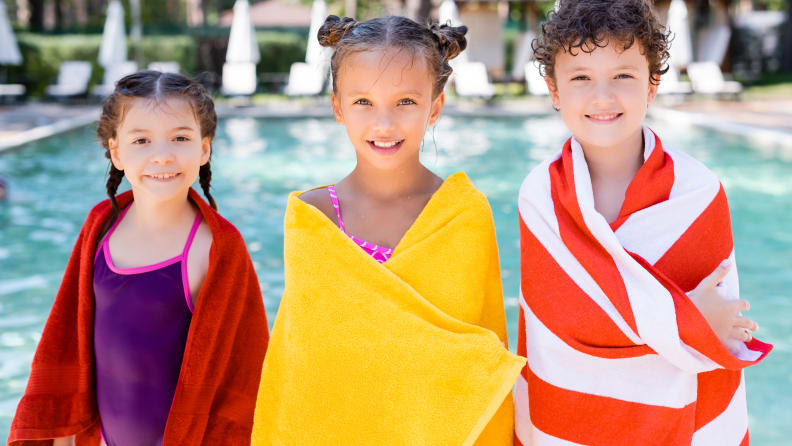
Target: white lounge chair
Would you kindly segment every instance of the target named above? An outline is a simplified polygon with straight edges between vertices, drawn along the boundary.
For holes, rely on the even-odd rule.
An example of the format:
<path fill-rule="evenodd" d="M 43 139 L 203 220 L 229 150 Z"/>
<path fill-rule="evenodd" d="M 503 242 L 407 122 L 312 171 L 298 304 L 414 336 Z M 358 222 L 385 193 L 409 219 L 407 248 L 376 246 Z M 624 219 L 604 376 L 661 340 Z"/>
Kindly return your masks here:
<path fill-rule="evenodd" d="M 138 64 L 134 61 L 125 61 L 125 62 L 113 64 L 105 70 L 104 79 L 103 84 L 97 85 L 93 88 L 92 93 L 96 96 L 104 97 L 109 95 L 114 91 L 116 83 L 122 78 L 138 71 Z"/>
<path fill-rule="evenodd" d="M 255 63 L 249 62 L 226 62 L 223 67 L 221 93 L 227 96 L 247 96 L 251 95 L 256 91 L 257 85 L 257 79 Z"/>
<path fill-rule="evenodd" d="M 151 62 L 148 66 L 148 70 L 159 71 L 163 73 L 169 73 L 180 74 L 180 66 L 178 62 L 174 61 L 159 61 L 157 62 Z"/>
<path fill-rule="evenodd" d="M 713 62 L 697 62 L 687 65 L 687 71 L 691 81 L 693 91 L 697 93 L 710 94 L 727 94 L 738 95 L 742 90 L 742 85 L 738 82 L 725 80 L 723 75 L 718 65 Z"/>
<path fill-rule="evenodd" d="M 46 87 L 46 93 L 50 96 L 60 98 L 71 97 L 81 95 L 86 93 L 92 70 L 91 63 L 86 61 L 67 61 L 62 64 L 60 68 L 57 83 Z"/>
<path fill-rule="evenodd" d="M 17 100 L 23 98 L 26 92 L 26 87 L 21 84 L 0 84 L 0 103 L 8 102 L 12 102 Z"/>
<path fill-rule="evenodd" d="M 532 62 L 529 62 L 524 65 L 524 73 L 527 91 L 532 95 L 541 96 L 549 95 L 549 91 L 544 78 L 541 74 L 540 70 L 536 64 Z"/>
<path fill-rule="evenodd" d="M 661 77 L 661 81 L 658 90 L 658 94 L 688 94 L 692 93 L 692 88 L 690 82 L 681 81 L 679 72 L 674 67 L 669 67 L 668 71 Z"/>
<path fill-rule="evenodd" d="M 303 62 L 296 62 L 291 65 L 288 82 L 284 91 L 288 96 L 308 96 L 319 95 L 323 90 L 327 71 L 324 67 L 310 64 Z"/>
<path fill-rule="evenodd" d="M 467 62 L 458 64 L 454 69 L 454 85 L 457 95 L 464 97 L 479 97 L 489 99 L 494 95 L 494 87 L 490 82 L 486 70 L 486 66 L 481 62 Z"/>

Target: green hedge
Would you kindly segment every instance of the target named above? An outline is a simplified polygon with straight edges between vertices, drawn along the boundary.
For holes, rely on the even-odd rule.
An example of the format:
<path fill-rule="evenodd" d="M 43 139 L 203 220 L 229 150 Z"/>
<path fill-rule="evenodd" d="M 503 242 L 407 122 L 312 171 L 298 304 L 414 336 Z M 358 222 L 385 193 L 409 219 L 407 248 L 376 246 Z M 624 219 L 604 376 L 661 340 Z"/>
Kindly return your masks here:
<path fill-rule="evenodd" d="M 93 68 L 90 86 L 102 83 L 104 71 L 97 61 L 101 40 L 101 34 L 63 34 L 59 35 L 26 33 L 22 32 L 16 35 L 23 58 L 23 65 L 16 67 L 4 67 L 7 82 L 16 82 L 26 84 L 30 96 L 43 96 L 47 85 L 55 83 L 60 65 L 65 61 L 74 60 L 83 60 L 92 62 Z M 202 36 L 183 35 L 152 35 L 144 36 L 142 44 L 143 68 L 153 61 L 177 61 L 180 65 L 182 73 L 193 76 L 203 71 L 213 71 L 220 74 L 227 44 L 227 37 L 212 37 L 213 42 L 208 42 Z M 306 37 L 300 33 L 284 31 L 261 31 L 256 34 L 261 54 L 261 60 L 257 66 L 258 73 L 288 72 L 291 63 L 304 60 L 306 48 Z M 199 50 L 202 41 L 207 42 L 214 51 L 203 51 Z M 134 54 L 130 43 L 127 56 L 132 59 Z"/>

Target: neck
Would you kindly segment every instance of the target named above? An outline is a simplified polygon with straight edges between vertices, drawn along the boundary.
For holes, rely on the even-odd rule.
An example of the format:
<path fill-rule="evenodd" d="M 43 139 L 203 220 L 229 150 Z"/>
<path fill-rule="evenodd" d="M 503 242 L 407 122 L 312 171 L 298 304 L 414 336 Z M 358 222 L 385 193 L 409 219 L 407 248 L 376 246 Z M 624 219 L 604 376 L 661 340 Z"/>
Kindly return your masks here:
<path fill-rule="evenodd" d="M 378 200 L 387 201 L 413 195 L 428 189 L 436 177 L 415 158 L 414 163 L 409 163 L 405 166 L 390 170 L 379 169 L 369 164 L 358 162 L 354 170 L 346 179 L 356 190 L 365 190 L 367 195 Z"/>
<path fill-rule="evenodd" d="M 644 163 L 644 149 L 643 130 L 642 128 L 618 145 L 611 147 L 599 147 L 579 141 L 583 150 L 591 178 L 593 182 L 604 179 L 619 180 L 631 180 Z"/>
<path fill-rule="evenodd" d="M 195 214 L 189 201 L 187 190 L 183 195 L 169 200 L 154 200 L 148 197 L 144 194 L 136 194 L 134 202 L 129 212 L 136 226 L 144 231 L 161 232 L 166 229 L 174 227 L 188 217 L 193 218 Z"/>

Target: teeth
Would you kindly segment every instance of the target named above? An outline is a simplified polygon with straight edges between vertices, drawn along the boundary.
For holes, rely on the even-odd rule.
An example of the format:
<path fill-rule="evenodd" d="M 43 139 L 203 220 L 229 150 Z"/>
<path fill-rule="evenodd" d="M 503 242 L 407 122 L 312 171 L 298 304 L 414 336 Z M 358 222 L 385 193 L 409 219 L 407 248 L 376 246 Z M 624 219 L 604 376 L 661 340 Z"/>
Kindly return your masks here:
<path fill-rule="evenodd" d="M 174 177 L 178 174 L 176 173 L 167 173 L 165 174 L 155 174 L 149 175 L 150 177 L 158 179 L 169 179 Z"/>
<path fill-rule="evenodd" d="M 609 120 L 614 119 L 620 115 L 617 113 L 610 113 L 608 114 L 595 114 L 589 115 L 592 119 L 601 120 Z"/>
<path fill-rule="evenodd" d="M 389 148 L 394 146 L 400 142 L 401 141 L 383 142 L 377 141 L 373 141 L 373 144 L 378 147 L 385 148 Z"/>

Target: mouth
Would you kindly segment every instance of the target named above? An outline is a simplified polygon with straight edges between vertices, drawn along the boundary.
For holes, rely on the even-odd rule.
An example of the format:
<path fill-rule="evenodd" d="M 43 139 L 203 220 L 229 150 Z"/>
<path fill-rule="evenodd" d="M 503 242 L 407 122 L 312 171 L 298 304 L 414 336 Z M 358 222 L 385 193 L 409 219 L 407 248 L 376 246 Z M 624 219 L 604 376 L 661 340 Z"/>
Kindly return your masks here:
<path fill-rule="evenodd" d="M 391 154 L 396 152 L 400 149 L 404 142 L 403 138 L 402 140 L 368 140 L 367 142 L 372 150 L 384 154 Z"/>
<path fill-rule="evenodd" d="M 595 123 L 600 123 L 605 124 L 612 123 L 620 119 L 623 113 L 597 113 L 593 114 L 587 114 L 585 115 L 587 119 Z"/>
<path fill-rule="evenodd" d="M 143 176 L 147 178 L 159 182 L 167 182 L 172 181 L 181 175 L 181 173 L 159 173 L 157 174 L 147 174 Z"/>

